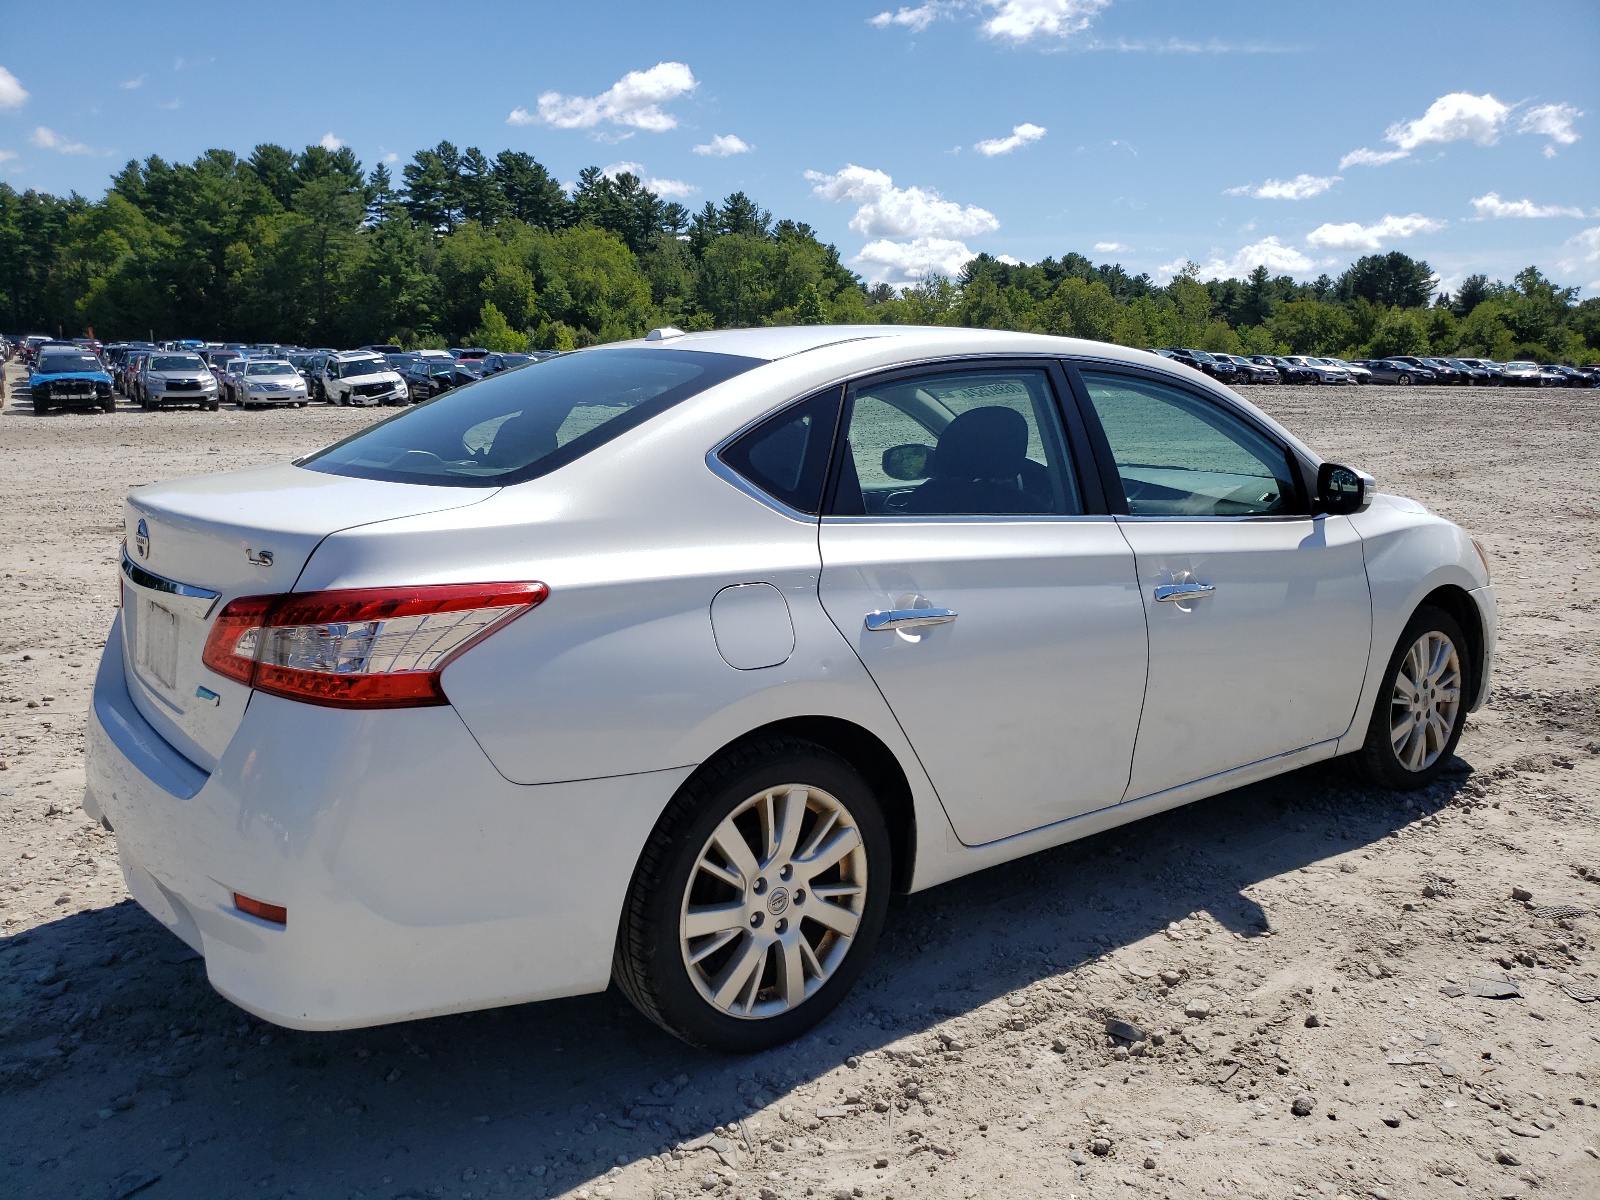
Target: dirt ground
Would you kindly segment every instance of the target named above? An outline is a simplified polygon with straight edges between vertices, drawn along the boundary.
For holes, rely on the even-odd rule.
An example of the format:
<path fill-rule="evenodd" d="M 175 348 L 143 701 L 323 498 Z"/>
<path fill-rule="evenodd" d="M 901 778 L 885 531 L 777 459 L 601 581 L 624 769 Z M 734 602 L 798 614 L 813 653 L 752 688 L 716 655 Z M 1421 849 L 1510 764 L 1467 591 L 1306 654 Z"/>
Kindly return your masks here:
<path fill-rule="evenodd" d="M 1355 788 L 1334 763 L 1247 788 L 916 896 L 894 909 L 877 960 L 844 1006 L 802 1043 L 743 1060 L 691 1052 L 639 1018 L 615 993 L 342 1034 L 294 1034 L 249 1017 L 209 990 L 201 961 L 126 898 L 113 837 L 81 814 L 83 721 L 96 660 L 113 615 L 122 494 L 146 481 L 291 457 L 379 414 L 346 410 L 34 416 L 25 398 L 0 409 L 0 568 L 7 595 L 0 642 L 0 1197 L 108 1197 L 747 1197 L 1313 1197 L 1600 1197 L 1600 834 L 1600 392 L 1259 388 L 1247 393 L 1321 450 L 1464 524 L 1485 542 L 1503 607 L 1493 703 L 1471 719 L 1451 774 L 1428 793 L 1403 797 Z M 1519 998 L 1476 997 L 1478 978 L 1514 979 Z M 1107 1018 L 1139 1026 L 1113 1039 Z"/>

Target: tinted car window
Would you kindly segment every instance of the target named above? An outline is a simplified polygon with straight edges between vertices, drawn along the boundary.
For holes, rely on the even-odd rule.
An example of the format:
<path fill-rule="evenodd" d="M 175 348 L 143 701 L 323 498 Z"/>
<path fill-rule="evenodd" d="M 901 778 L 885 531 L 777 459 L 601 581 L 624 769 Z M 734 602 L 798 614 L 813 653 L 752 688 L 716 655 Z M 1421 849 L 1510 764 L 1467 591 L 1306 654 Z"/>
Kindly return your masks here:
<path fill-rule="evenodd" d="M 1132 376 L 1086 371 L 1081 376 L 1108 440 L 1132 516 L 1241 516 L 1287 514 L 1298 511 L 1298 494 L 1285 450 L 1219 406 L 1178 388 Z"/>
<path fill-rule="evenodd" d="M 851 389 L 844 447 L 832 511 L 839 515 L 1063 515 L 1083 512 L 1076 477 L 1068 457 L 1058 410 L 1047 372 L 1034 369 L 961 370 L 874 383 Z"/>
<path fill-rule="evenodd" d="M 835 387 L 784 409 L 728 445 L 720 455 L 722 461 L 753 484 L 795 510 L 813 515 L 819 514 L 842 389 Z"/>
<path fill-rule="evenodd" d="M 420 484 L 494 487 L 534 478 L 555 469 L 696 394 L 759 365 L 764 360 L 703 352 L 656 350 L 630 347 L 578 352 L 476 382 L 372 427 L 301 462 L 302 466 L 327 473 Z"/>

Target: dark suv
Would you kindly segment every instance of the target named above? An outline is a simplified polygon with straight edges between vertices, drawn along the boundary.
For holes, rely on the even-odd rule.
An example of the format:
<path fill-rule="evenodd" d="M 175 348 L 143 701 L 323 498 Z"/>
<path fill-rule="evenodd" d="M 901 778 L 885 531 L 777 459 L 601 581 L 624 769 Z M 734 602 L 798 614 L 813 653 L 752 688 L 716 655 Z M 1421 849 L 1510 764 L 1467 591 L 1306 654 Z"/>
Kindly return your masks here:
<path fill-rule="evenodd" d="M 1237 382 L 1239 375 L 1239 370 L 1232 362 L 1218 358 L 1205 351 L 1186 348 L 1168 348 L 1165 353 L 1175 360 L 1202 372 L 1222 382 L 1231 384 Z"/>

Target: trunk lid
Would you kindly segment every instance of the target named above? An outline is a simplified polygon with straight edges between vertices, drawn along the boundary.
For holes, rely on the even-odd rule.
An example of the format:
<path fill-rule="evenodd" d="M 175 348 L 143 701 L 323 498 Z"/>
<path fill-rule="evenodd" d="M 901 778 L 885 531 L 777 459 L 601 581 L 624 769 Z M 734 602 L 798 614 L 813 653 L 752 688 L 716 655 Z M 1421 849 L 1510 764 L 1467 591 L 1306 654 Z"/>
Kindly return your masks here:
<path fill-rule="evenodd" d="M 204 668 L 200 658 L 215 617 L 228 602 L 241 596 L 290 592 L 316 546 L 329 534 L 358 526 L 474 504 L 494 494 L 495 490 L 421 486 L 348 478 L 279 464 L 152 485 L 131 492 L 126 502 L 122 580 L 125 663 L 132 697 L 143 715 L 177 749 L 207 771 L 213 770 L 242 718 L 251 689 Z"/>

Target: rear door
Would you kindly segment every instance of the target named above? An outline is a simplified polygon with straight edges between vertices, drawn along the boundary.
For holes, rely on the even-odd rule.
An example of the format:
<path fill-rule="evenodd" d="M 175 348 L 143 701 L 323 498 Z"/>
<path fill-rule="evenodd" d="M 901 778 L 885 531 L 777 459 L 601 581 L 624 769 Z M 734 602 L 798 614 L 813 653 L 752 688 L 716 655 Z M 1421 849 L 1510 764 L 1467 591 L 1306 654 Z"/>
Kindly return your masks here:
<path fill-rule="evenodd" d="M 1052 361 L 952 364 L 876 377 L 848 389 L 830 503 L 820 526 L 822 605 L 871 674 L 926 769 L 962 842 L 986 843 L 1118 802 L 1126 789 L 1145 678 L 1146 636 L 1132 553 L 1103 504 L 1097 477 L 1078 468 L 1088 450 L 1076 410 L 1059 406 L 1066 378 Z"/>
<path fill-rule="evenodd" d="M 1312 515 L 1303 479 L 1288 447 L 1269 429 L 1197 389 L 1152 373 L 1086 366 L 1076 373 L 1114 497 L 1125 511 L 1117 519 L 1136 557 L 1138 580 L 1149 629 L 1149 676 L 1129 789 L 1130 800 L 1337 738 L 1350 728 L 1365 674 L 1371 630 L 1371 608 L 1361 541 L 1346 516 Z"/>

